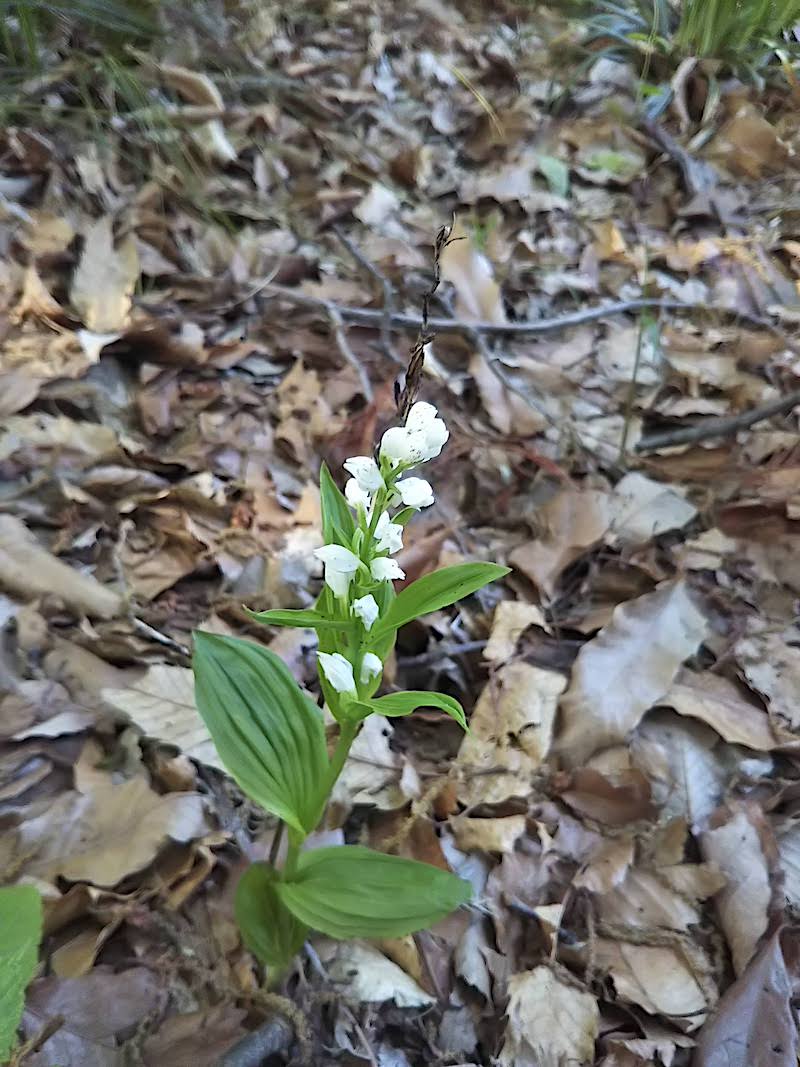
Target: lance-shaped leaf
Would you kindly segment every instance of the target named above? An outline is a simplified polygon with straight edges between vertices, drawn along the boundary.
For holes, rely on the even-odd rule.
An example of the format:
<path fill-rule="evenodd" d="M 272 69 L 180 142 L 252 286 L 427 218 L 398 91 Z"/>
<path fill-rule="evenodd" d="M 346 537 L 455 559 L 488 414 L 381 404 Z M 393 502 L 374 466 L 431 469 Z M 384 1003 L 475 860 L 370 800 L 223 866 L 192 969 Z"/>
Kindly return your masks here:
<path fill-rule="evenodd" d="M 337 543 L 349 548 L 355 529 L 355 522 L 351 511 L 346 499 L 335 483 L 327 465 L 323 463 L 320 470 L 320 489 L 323 536 L 326 544 Z"/>
<path fill-rule="evenodd" d="M 307 929 L 283 904 L 275 889 L 279 877 L 275 869 L 266 863 L 254 863 L 245 872 L 237 886 L 234 906 L 235 914 L 245 944 L 261 962 L 268 966 L 280 969 L 285 968 L 301 947 L 308 934 Z"/>
<path fill-rule="evenodd" d="M 246 613 L 255 621 L 268 625 L 313 629 L 317 630 L 326 629 L 349 631 L 355 630 L 356 622 L 331 619 L 316 610 L 288 609 L 272 609 L 261 612 L 255 612 L 245 609 Z"/>
<path fill-rule="evenodd" d="M 33 887 L 25 885 L 0 888 L 0 1062 L 4 1063 L 15 1042 L 16 1033 L 23 1010 L 25 989 L 32 978 L 37 965 L 38 947 L 42 930 L 42 904 L 40 895 Z"/>
<path fill-rule="evenodd" d="M 403 691 L 364 701 L 359 702 L 359 706 L 368 709 L 368 713 L 375 713 L 388 717 L 397 717 L 404 716 L 424 707 L 441 709 L 458 722 L 463 729 L 468 729 L 463 707 L 456 699 L 446 694 L 424 691 Z"/>
<path fill-rule="evenodd" d="M 401 591 L 396 597 L 386 613 L 373 628 L 372 640 L 393 630 L 418 617 L 443 608 L 475 592 L 487 584 L 509 573 L 509 568 L 493 563 L 477 562 L 460 564 L 444 568 L 419 579 Z"/>

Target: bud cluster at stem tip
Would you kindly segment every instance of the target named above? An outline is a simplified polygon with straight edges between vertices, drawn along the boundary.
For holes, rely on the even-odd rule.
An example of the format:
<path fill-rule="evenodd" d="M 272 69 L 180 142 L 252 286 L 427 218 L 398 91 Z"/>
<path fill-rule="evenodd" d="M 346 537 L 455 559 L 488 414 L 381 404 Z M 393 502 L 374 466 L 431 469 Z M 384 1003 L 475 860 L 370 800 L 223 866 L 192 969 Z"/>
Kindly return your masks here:
<path fill-rule="evenodd" d="M 381 583 L 406 577 L 393 556 L 403 548 L 403 528 L 415 511 L 434 504 L 434 496 L 430 484 L 421 477 L 403 477 L 411 469 L 439 455 L 449 436 L 446 425 L 432 405 L 419 401 L 412 406 L 404 426 L 389 428 L 382 437 L 378 460 L 370 456 L 358 456 L 347 459 L 343 466 L 350 476 L 344 491 L 346 501 L 355 512 L 356 528 L 351 545 L 332 543 L 316 550 L 315 555 L 324 564 L 324 580 L 336 599 L 343 618 L 357 620 L 366 639 L 381 613 L 375 595 Z M 379 657 L 361 647 L 350 657 L 340 653 L 318 653 L 321 670 L 333 689 L 342 694 L 357 694 L 359 683 L 367 684 L 379 675 L 383 666 Z"/>

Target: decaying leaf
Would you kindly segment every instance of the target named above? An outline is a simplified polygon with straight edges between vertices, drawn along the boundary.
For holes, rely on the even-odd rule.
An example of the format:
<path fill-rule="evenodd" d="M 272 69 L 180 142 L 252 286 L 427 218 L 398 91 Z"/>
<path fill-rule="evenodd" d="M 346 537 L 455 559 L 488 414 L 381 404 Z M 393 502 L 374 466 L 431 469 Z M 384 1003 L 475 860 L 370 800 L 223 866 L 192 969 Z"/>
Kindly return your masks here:
<path fill-rule="evenodd" d="M 433 998 L 422 990 L 417 983 L 396 964 L 371 945 L 356 941 L 350 941 L 337 946 L 327 967 L 331 980 L 348 996 L 357 1001 L 378 1003 L 392 1000 L 400 1007 L 422 1007 L 433 1003 Z"/>
<path fill-rule="evenodd" d="M 763 751 L 773 748 L 776 743 L 768 718 L 762 707 L 747 697 L 744 691 L 726 678 L 710 673 L 700 673 L 682 670 L 661 703 L 671 707 L 680 714 L 701 720 L 716 730 L 726 741 Z"/>
<path fill-rule="evenodd" d="M 470 721 L 470 731 L 463 740 L 455 763 L 462 775 L 457 794 L 464 804 L 497 803 L 514 796 L 524 797 L 530 792 L 533 775 L 547 755 L 550 747 L 558 698 L 564 689 L 565 681 L 562 675 L 520 662 L 512 662 L 500 669 L 484 688 Z"/>
<path fill-rule="evenodd" d="M 194 679 L 192 669 L 157 663 L 148 669 L 145 675 L 127 688 L 104 688 L 100 694 L 108 704 L 129 716 L 132 722 L 147 735 L 177 746 L 186 755 L 215 767 L 224 769 L 208 732 L 197 710 L 194 695 Z"/>
<path fill-rule="evenodd" d="M 611 505 L 613 512 L 611 529 L 616 539 L 627 544 L 642 544 L 667 531 L 682 528 L 696 516 L 696 509 L 687 501 L 682 493 L 671 487 L 652 480 L 637 472 L 630 472 L 615 486 Z"/>
<path fill-rule="evenodd" d="M 502 601 L 496 608 L 490 636 L 483 654 L 485 659 L 495 666 L 499 665 L 510 659 L 521 636 L 528 627 L 535 625 L 547 629 L 547 625 L 541 610 L 538 606 L 520 601 Z"/>
<path fill-rule="evenodd" d="M 129 234 L 115 249 L 111 220 L 105 215 L 86 230 L 83 252 L 73 278 L 70 294 L 71 301 L 89 330 L 101 334 L 124 330 L 127 325 L 134 289 L 139 273 L 135 239 Z"/>
<path fill-rule="evenodd" d="M 591 1064 L 594 1059 L 594 1047 L 599 1028 L 599 1011 L 595 997 L 565 979 L 544 964 L 530 971 L 512 975 L 508 983 L 509 999 L 505 1037 L 499 1060 L 502 1067 L 559 1067 L 563 1062 L 578 1065 Z"/>
<path fill-rule="evenodd" d="M 566 761 L 574 766 L 599 749 L 623 740 L 638 723 L 645 712 L 662 698 L 668 690 L 682 662 L 694 653 L 707 632 L 707 622 L 688 594 L 685 583 L 679 580 L 665 584 L 652 593 L 620 605 L 614 612 L 611 623 L 581 649 L 574 667 L 571 685 L 561 701 L 562 727 L 557 743 L 558 750 Z"/>
<path fill-rule="evenodd" d="M 610 974 L 619 998 L 638 1005 L 650 1014 L 671 1017 L 675 1024 L 691 1031 L 701 1027 L 710 1006 L 693 968 L 679 949 L 653 944 L 635 944 L 600 938 L 596 947 L 598 964 Z"/>

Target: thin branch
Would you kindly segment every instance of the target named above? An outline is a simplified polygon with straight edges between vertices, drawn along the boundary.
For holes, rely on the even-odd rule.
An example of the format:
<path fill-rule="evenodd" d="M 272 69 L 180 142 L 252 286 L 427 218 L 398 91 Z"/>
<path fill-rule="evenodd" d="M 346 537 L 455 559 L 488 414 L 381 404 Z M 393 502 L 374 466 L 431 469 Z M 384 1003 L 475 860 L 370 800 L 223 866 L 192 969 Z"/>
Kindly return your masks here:
<path fill-rule="evenodd" d="M 701 423 L 687 427 L 681 427 L 644 437 L 635 445 L 635 452 L 643 453 L 695 442 L 718 436 L 730 436 L 759 422 L 769 418 L 787 413 L 800 403 L 800 388 L 779 399 L 736 415 L 710 418 Z"/>
<path fill-rule="evenodd" d="M 395 296 L 393 286 L 389 280 L 361 251 L 358 247 L 339 226 L 333 225 L 333 231 L 355 261 L 359 265 L 381 284 L 383 296 L 383 304 L 380 323 L 381 347 L 385 355 L 394 362 L 404 365 L 403 361 L 394 351 L 392 341 L 392 318 L 395 312 Z"/>
<path fill-rule="evenodd" d="M 371 403 L 374 396 L 371 383 L 365 369 L 352 350 L 344 328 L 343 319 L 339 309 L 332 303 L 325 309 L 332 325 L 338 348 L 345 359 L 355 370 L 359 378 L 365 398 Z"/>

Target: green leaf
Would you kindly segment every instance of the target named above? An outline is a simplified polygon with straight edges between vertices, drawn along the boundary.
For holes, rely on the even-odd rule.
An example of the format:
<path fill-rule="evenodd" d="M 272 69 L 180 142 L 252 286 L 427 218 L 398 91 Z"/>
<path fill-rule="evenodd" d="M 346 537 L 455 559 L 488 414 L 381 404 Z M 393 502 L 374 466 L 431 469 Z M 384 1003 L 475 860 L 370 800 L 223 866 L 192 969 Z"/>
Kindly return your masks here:
<path fill-rule="evenodd" d="M 229 773 L 252 799 L 302 833 L 310 832 L 316 825 L 325 799 L 320 793 L 328 768 L 323 721 L 319 708 L 300 689 L 282 660 L 269 650 L 246 641 L 199 631 L 194 633 L 195 653 L 193 660 L 197 706 Z"/>
<path fill-rule="evenodd" d="M 463 729 L 468 729 L 464 711 L 460 703 L 454 698 L 445 694 L 423 691 L 405 691 L 390 694 L 374 699 L 358 702 L 363 706 L 368 706 L 370 711 L 389 717 L 405 716 L 422 707 L 437 708 L 443 710 L 458 722 Z"/>
<path fill-rule="evenodd" d="M 316 610 L 272 609 L 261 612 L 254 612 L 245 608 L 246 613 L 255 621 L 268 625 L 305 628 L 318 630 L 325 629 L 351 630 L 355 628 L 355 622 L 332 620 Z"/>
<path fill-rule="evenodd" d="M 16 1034 L 23 1010 L 25 990 L 35 972 L 42 929 L 42 904 L 40 895 L 33 887 L 25 885 L 0 888 L 0 1062 L 5 1062 L 16 1041 Z"/>
<path fill-rule="evenodd" d="M 338 543 L 349 548 L 355 530 L 355 522 L 350 508 L 344 496 L 335 483 L 327 465 L 323 463 L 320 470 L 320 487 L 323 536 L 326 544 Z"/>
<path fill-rule="evenodd" d="M 375 624 L 371 635 L 373 639 L 393 630 L 418 617 L 445 607 L 473 593 L 487 584 L 509 573 L 509 568 L 493 563 L 480 562 L 460 564 L 444 568 L 419 579 L 400 592 L 385 615 Z"/>
<path fill-rule="evenodd" d="M 430 926 L 470 899 L 471 891 L 469 884 L 453 875 L 430 865 L 377 852 L 358 846 L 342 846 L 315 850 L 301 854 L 294 877 L 275 886 L 278 894 L 289 909 L 305 925 L 338 939 L 399 937 Z"/>
<path fill-rule="evenodd" d="M 277 873 L 268 863 L 254 863 L 245 871 L 236 888 L 234 911 L 245 945 L 263 964 L 278 969 L 284 969 L 302 946 L 307 937 L 308 930 L 285 906 L 278 895 L 275 888 L 279 878 Z"/>
<path fill-rule="evenodd" d="M 537 167 L 546 180 L 551 192 L 565 198 L 569 192 L 569 167 L 561 160 L 551 155 L 541 154 L 537 156 Z"/>

